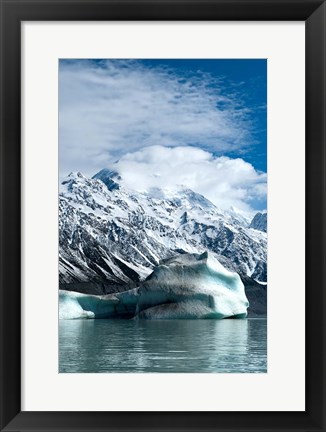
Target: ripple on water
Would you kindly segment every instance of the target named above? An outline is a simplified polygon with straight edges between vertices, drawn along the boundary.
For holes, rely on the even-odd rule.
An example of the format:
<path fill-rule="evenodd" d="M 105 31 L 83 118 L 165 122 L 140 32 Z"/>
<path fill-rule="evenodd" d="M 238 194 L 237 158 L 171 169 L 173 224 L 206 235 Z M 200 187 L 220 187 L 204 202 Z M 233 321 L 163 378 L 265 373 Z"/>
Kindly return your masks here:
<path fill-rule="evenodd" d="M 151 372 L 197 373 L 201 372 L 234 373 L 267 373 L 267 319 L 257 319 L 235 320 L 228 320 L 179 320 L 157 321 L 135 320 L 82 320 L 60 321 L 59 326 L 59 369 L 60 373 Z"/>

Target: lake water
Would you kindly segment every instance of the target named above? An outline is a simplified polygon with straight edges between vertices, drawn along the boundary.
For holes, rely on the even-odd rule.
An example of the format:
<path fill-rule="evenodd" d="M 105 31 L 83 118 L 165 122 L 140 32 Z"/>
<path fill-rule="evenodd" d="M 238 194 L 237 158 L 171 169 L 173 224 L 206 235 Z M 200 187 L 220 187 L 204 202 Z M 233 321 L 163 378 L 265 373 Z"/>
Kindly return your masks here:
<path fill-rule="evenodd" d="M 224 320 L 182 320 L 160 321 L 138 320 L 70 320 L 59 322 L 59 372 L 64 373 L 105 373 L 109 372 L 130 373 L 152 372 L 169 373 L 175 372 L 195 373 L 199 372 L 222 373 L 262 373 L 267 372 L 267 319 L 248 319 L 242 320 L 226 319 Z"/>

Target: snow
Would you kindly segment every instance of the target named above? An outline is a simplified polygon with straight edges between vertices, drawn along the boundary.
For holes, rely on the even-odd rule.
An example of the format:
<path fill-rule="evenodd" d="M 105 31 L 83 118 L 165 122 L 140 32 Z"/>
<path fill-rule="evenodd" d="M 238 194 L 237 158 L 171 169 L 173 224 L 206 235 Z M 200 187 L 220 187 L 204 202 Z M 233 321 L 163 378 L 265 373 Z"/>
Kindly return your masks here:
<path fill-rule="evenodd" d="M 209 228 L 206 231 L 206 236 L 212 239 L 216 238 L 216 233 L 213 229 Z"/>

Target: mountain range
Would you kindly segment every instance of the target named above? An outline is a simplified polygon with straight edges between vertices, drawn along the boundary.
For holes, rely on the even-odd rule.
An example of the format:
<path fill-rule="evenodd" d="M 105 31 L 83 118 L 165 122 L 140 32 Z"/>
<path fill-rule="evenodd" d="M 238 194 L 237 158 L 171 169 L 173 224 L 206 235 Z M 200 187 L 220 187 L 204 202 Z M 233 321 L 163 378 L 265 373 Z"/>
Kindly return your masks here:
<path fill-rule="evenodd" d="M 81 285 L 92 286 L 91 291 L 116 292 L 135 287 L 151 273 L 161 260 L 185 253 L 202 253 L 207 250 L 212 251 L 225 267 L 238 273 L 246 285 L 255 286 L 262 286 L 267 284 L 267 213 L 258 213 L 253 216 L 235 209 L 224 210 L 219 208 L 203 196 L 184 186 L 177 186 L 173 189 L 165 190 L 156 188 L 140 192 L 126 187 L 120 174 L 114 170 L 104 169 L 89 179 L 79 172 L 70 174 L 60 182 L 59 199 L 59 282 L 61 288 L 82 291 Z"/>

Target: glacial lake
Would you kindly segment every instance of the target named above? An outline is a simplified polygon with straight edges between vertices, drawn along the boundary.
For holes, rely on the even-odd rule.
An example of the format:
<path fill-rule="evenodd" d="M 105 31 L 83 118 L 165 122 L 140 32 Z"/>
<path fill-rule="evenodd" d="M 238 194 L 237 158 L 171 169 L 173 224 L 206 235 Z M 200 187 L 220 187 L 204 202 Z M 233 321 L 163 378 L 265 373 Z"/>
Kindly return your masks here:
<path fill-rule="evenodd" d="M 253 318 L 241 320 L 232 319 L 216 320 L 167 320 L 161 321 L 139 320 L 73 320 L 59 321 L 59 373 L 198 373 L 267 373 L 267 319 Z"/>

